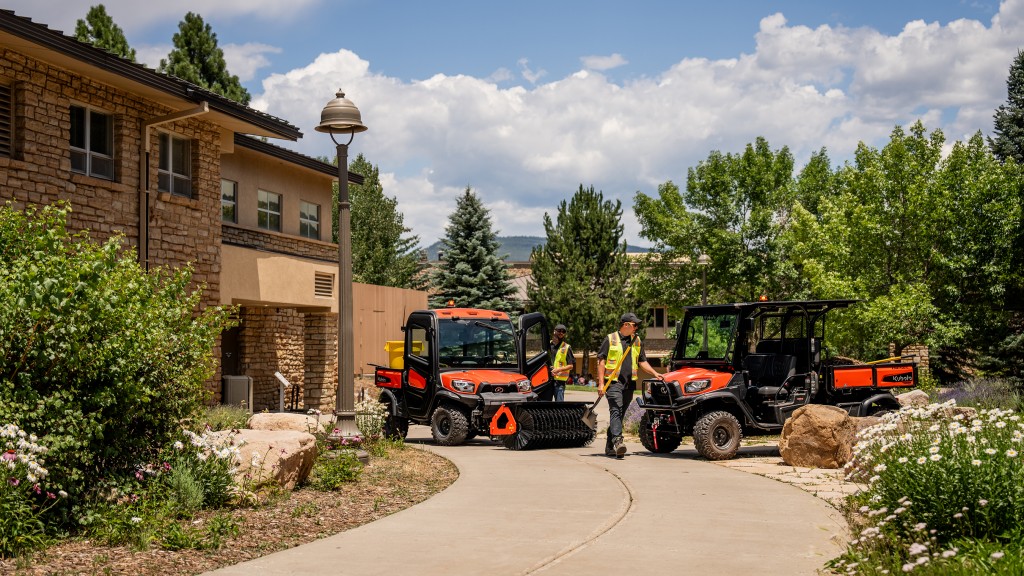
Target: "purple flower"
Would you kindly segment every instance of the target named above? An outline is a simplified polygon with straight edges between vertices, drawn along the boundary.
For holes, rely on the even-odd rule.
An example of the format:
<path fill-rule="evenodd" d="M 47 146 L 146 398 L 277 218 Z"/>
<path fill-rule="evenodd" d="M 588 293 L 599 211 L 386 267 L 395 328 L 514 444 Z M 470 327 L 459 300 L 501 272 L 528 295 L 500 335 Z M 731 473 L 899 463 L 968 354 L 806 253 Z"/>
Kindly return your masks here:
<path fill-rule="evenodd" d="M 12 449 L 13 450 L 8 450 L 2 454 L 2 460 L 7 461 L 12 461 L 16 459 L 16 454 L 14 450 Z"/>
<path fill-rule="evenodd" d="M 47 499 L 55 499 L 56 497 L 56 495 L 51 492 L 46 492 L 46 495 Z"/>
<path fill-rule="evenodd" d="M 140 481 L 144 479 L 144 476 L 142 471 L 141 470 L 137 470 L 135 473 L 135 477 Z"/>
<path fill-rule="evenodd" d="M 20 479 L 12 477 L 9 480 L 9 484 L 13 486 L 18 486 L 20 483 Z"/>

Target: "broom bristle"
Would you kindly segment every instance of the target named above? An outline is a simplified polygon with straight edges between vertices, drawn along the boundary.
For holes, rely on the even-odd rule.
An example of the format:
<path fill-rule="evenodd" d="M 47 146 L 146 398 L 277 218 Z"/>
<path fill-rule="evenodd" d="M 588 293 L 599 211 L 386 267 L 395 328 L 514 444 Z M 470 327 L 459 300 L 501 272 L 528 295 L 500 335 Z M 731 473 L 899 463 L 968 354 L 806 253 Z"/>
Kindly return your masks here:
<path fill-rule="evenodd" d="M 555 403 L 524 403 L 516 405 L 514 409 L 517 426 L 517 433 L 503 437 L 503 443 L 506 448 L 513 450 L 523 450 L 549 448 L 581 447 L 590 444 L 594 439 L 597 433 L 582 420 L 584 405 L 566 405 Z"/>

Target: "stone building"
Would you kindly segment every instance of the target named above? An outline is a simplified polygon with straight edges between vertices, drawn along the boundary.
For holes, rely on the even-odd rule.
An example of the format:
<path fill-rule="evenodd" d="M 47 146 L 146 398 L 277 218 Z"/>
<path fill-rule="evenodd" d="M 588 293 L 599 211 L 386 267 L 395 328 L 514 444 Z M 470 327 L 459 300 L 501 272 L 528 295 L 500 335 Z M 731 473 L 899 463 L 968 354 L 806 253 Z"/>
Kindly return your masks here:
<path fill-rule="evenodd" d="M 270 139 L 297 140 L 302 132 L 286 121 L 236 103 L 200 87 L 131 62 L 5 10 L 0 10 L 0 202 L 12 201 L 16 207 L 65 201 L 70 202 L 69 228 L 88 231 L 97 241 L 122 233 L 145 267 L 194 265 L 194 282 L 204 287 L 203 305 L 238 305 L 241 326 L 223 334 L 222 362 L 208 386 L 213 402 L 220 400 L 222 374 L 253 377 L 253 409 L 277 408 L 279 387 L 273 373 L 281 372 L 300 393 L 289 399 L 292 408 L 332 409 L 336 387 L 337 303 L 337 245 L 331 242 L 331 188 L 337 177 L 337 167 L 266 142 Z M 360 314 L 371 314 L 375 326 L 387 326 L 397 332 L 408 309 L 427 307 L 423 292 L 360 285 L 355 291 L 353 322 L 361 323 Z M 380 340 L 356 358 L 355 372 L 386 360 L 381 333 L 372 335 Z M 363 177 L 349 172 L 348 181 L 359 185 Z M 381 298 L 393 304 L 390 310 L 378 310 Z"/>

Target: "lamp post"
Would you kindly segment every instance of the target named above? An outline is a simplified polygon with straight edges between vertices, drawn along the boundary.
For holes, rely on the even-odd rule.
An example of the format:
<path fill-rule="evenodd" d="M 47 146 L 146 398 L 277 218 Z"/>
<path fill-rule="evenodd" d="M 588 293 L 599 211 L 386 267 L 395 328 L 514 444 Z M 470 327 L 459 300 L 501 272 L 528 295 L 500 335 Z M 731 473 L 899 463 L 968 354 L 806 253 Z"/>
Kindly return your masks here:
<path fill-rule="evenodd" d="M 328 133 L 336 145 L 339 183 L 338 208 L 338 249 L 339 271 L 338 296 L 338 346 L 337 369 L 336 425 L 342 437 L 356 436 L 358 432 L 355 422 L 354 399 L 354 362 L 351 241 L 347 162 L 348 148 L 356 133 L 366 131 L 367 127 L 362 122 L 359 110 L 339 88 L 335 98 L 328 102 L 322 111 L 320 124 L 315 127 L 315 131 Z M 340 143 L 334 135 L 348 135 L 347 142 L 343 137 Z"/>
<path fill-rule="evenodd" d="M 697 259 L 697 264 L 701 267 L 702 273 L 702 305 L 706 305 L 707 301 L 706 269 L 710 264 L 710 257 L 702 252 Z"/>
<path fill-rule="evenodd" d="M 710 264 L 710 257 L 702 252 L 697 259 L 697 263 L 700 267 L 702 272 L 702 305 L 707 305 L 707 295 L 706 272 L 707 268 Z M 703 342 L 702 351 L 707 352 L 708 348 L 708 336 L 707 317 L 703 316 Z"/>

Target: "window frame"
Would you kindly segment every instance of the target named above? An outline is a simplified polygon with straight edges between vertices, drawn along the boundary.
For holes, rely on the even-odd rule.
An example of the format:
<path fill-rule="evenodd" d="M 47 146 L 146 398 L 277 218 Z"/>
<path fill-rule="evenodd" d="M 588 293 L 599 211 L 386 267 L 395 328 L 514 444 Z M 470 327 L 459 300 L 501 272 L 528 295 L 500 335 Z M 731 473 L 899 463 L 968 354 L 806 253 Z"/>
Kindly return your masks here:
<path fill-rule="evenodd" d="M 14 85 L 8 83 L 0 82 L 0 122 L 7 127 L 0 134 L 6 133 L 6 138 L 0 138 L 0 156 L 11 158 L 14 156 L 15 127 L 14 118 Z"/>
<path fill-rule="evenodd" d="M 69 154 L 72 172 L 111 181 L 115 181 L 115 156 L 114 115 L 105 111 L 88 105 L 77 103 L 71 103 L 69 107 Z M 105 120 L 107 136 L 105 144 L 109 149 L 109 153 L 94 150 L 93 133 L 94 123 L 93 116 L 103 116 Z M 82 122 L 83 126 L 78 129 L 82 146 L 76 145 L 75 108 L 83 111 Z M 104 161 L 109 163 L 109 173 L 101 172 L 95 165 L 101 163 L 96 161 Z M 84 167 L 76 169 L 75 156 L 79 155 L 84 161 Z"/>
<path fill-rule="evenodd" d="M 309 239 L 316 240 L 321 240 L 320 230 L 321 220 L 321 205 L 310 202 L 304 200 L 300 200 L 299 223 L 299 236 Z M 309 219 L 307 207 L 314 207 L 316 211 L 315 219 Z M 311 235 L 308 231 L 312 229 L 315 231 L 315 235 Z"/>
<path fill-rule="evenodd" d="M 237 224 L 238 220 L 238 182 L 229 179 L 221 178 L 221 222 L 228 223 Z M 231 198 L 230 202 L 225 202 L 225 184 L 230 184 L 232 188 L 231 191 Z M 229 205 L 232 210 L 232 215 L 231 219 L 225 219 L 225 210 Z"/>
<path fill-rule="evenodd" d="M 283 205 L 283 195 L 266 190 L 258 189 L 257 196 L 257 227 L 261 229 L 277 232 L 281 232 Z M 264 201 L 262 197 L 264 194 L 275 197 L 277 201 L 277 212 L 270 209 L 271 202 L 267 199 L 266 204 L 266 208 L 264 208 Z M 276 215 L 277 225 L 275 229 L 271 224 L 275 215 Z M 266 213 L 265 223 L 261 216 Z"/>
<path fill-rule="evenodd" d="M 163 192 L 186 198 L 192 198 L 193 183 L 192 178 L 192 139 L 168 132 L 162 131 L 158 133 L 157 190 Z M 179 167 L 186 169 L 186 173 L 177 171 L 176 162 L 183 154 L 184 162 Z M 182 143 L 186 148 L 175 157 L 175 143 Z M 180 191 L 178 182 L 187 182 L 187 191 Z M 167 178 L 168 185 L 164 185 L 162 181 L 163 176 Z M 167 167 L 165 167 L 165 149 L 167 153 Z"/>

